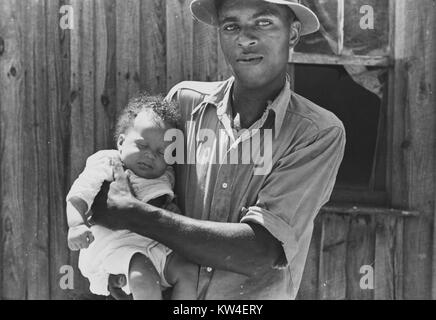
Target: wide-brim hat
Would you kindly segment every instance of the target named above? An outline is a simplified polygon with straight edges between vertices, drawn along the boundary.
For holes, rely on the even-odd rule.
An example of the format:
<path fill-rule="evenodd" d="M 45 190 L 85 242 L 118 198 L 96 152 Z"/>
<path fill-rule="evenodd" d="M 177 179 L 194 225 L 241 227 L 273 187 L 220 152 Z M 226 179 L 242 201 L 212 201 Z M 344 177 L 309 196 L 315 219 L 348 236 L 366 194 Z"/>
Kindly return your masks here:
<path fill-rule="evenodd" d="M 315 32 L 319 30 L 320 25 L 319 21 L 316 15 L 312 10 L 305 6 L 301 4 L 296 0 L 261 0 L 263 1 L 279 5 L 284 5 L 289 7 L 293 11 L 297 18 L 300 22 L 302 26 L 301 35 L 307 35 Z M 215 2 L 218 0 L 193 0 L 190 5 L 191 12 L 194 17 L 198 20 L 206 24 L 214 26 L 218 26 L 218 21 L 216 5 Z"/>

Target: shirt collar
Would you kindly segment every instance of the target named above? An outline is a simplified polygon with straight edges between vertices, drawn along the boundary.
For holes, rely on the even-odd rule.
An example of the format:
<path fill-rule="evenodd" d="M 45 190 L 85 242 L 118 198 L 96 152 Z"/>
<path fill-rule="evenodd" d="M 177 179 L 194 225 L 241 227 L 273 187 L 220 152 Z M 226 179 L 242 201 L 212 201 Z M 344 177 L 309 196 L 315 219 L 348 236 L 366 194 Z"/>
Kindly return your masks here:
<path fill-rule="evenodd" d="M 230 107 L 230 93 L 235 80 L 233 76 L 226 81 L 214 92 L 206 97 L 202 103 L 192 110 L 192 116 L 203 107 L 214 105 L 217 111 L 217 116 L 220 117 L 227 113 L 231 116 Z M 290 78 L 287 74 L 285 85 L 275 100 L 269 103 L 266 110 L 272 110 L 275 114 L 275 124 L 274 122 L 276 137 L 277 137 L 282 127 L 288 106 L 291 100 Z"/>

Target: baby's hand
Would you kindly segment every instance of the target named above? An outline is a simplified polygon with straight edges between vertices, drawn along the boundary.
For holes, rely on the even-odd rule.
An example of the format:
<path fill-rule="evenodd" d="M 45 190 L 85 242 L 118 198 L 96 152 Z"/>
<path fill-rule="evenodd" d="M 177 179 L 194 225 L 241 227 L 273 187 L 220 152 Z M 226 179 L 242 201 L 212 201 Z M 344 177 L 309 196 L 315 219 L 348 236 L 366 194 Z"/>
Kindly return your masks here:
<path fill-rule="evenodd" d="M 68 245 L 70 249 L 70 250 L 75 251 L 88 248 L 90 244 L 94 241 L 94 237 L 91 231 L 86 225 L 82 224 L 74 227 L 69 228 L 68 235 Z"/>

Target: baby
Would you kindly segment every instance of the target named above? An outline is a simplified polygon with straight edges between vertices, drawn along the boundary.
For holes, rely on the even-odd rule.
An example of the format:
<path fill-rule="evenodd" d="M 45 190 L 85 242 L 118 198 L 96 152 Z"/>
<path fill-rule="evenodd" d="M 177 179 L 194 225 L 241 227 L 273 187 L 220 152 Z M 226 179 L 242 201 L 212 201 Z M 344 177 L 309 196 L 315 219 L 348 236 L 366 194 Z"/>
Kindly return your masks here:
<path fill-rule="evenodd" d="M 113 231 L 98 225 L 91 225 L 90 209 L 95 198 L 105 181 L 113 181 L 112 163 L 121 161 L 131 183 L 133 192 L 139 200 L 161 207 L 173 200 L 174 173 L 171 167 L 166 164 L 164 157 L 165 150 L 169 143 L 164 140 L 165 131 L 175 127 L 180 117 L 176 106 L 172 103 L 164 101 L 160 96 L 156 97 L 141 94 L 131 100 L 118 118 L 115 137 L 118 150 L 110 150 L 100 151 L 88 158 L 85 169 L 74 183 L 67 197 L 68 245 L 71 250 L 80 250 L 79 268 L 83 275 L 89 279 L 91 292 L 100 295 L 109 295 L 108 286 L 108 275 L 125 275 L 127 282 L 123 289 L 128 294 L 132 293 L 134 300 L 162 299 L 162 290 L 173 286 L 172 299 L 196 299 L 196 290 L 198 267 L 177 256 L 168 248 L 153 240 L 125 230 Z"/>

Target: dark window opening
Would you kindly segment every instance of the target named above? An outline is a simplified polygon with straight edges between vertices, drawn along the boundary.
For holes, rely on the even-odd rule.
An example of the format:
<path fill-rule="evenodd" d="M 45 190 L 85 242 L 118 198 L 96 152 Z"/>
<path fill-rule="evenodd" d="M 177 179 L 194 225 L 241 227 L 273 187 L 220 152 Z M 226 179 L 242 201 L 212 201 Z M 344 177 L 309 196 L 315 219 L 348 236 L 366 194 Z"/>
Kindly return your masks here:
<path fill-rule="evenodd" d="M 386 146 L 383 142 L 386 127 L 383 122 L 382 101 L 378 96 L 356 83 L 342 66 L 310 65 L 295 65 L 295 92 L 307 98 L 322 107 L 331 111 L 341 119 L 345 126 L 347 137 L 347 143 L 344 158 L 337 179 L 336 188 L 348 189 L 352 188 L 370 191 L 385 191 L 385 150 Z"/>

